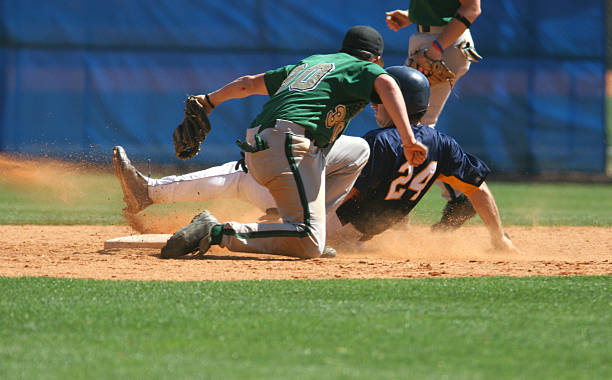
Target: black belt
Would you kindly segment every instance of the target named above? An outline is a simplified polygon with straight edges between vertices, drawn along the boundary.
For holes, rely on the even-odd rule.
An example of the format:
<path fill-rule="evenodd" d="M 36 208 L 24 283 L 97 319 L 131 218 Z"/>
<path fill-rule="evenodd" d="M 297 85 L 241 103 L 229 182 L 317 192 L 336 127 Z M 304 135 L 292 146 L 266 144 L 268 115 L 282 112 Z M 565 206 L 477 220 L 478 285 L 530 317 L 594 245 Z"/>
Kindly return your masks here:
<path fill-rule="evenodd" d="M 431 32 L 430 31 L 430 26 L 426 25 L 417 25 L 417 28 L 418 32 L 425 33 Z"/>

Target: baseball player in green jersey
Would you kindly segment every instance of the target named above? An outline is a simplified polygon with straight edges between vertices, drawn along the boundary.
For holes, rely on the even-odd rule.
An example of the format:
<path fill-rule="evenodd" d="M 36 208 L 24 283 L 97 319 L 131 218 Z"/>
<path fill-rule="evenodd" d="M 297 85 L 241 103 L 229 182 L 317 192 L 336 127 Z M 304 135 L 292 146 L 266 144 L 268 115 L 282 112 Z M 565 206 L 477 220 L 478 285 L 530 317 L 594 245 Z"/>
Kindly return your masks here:
<path fill-rule="evenodd" d="M 427 148 L 415 139 L 409 121 L 401 91 L 395 80 L 382 67 L 383 39 L 377 31 L 367 26 L 354 26 L 348 30 L 338 53 L 309 56 L 296 64 L 252 76 L 243 76 L 208 94 L 197 96 L 208 113 L 227 100 L 241 98 L 257 94 L 271 96 L 247 130 L 245 142 L 239 144 L 245 153 L 245 164 L 256 181 L 266 187 L 275 200 L 282 223 L 257 223 L 245 224 L 233 222 L 220 223 L 207 210 L 196 216 L 191 223 L 173 234 L 161 251 L 162 258 L 173 258 L 197 251 L 205 253 L 211 245 L 217 244 L 232 251 L 277 254 L 305 258 L 320 257 L 325 247 L 326 217 L 325 168 L 331 148 L 351 120 L 373 99 L 385 105 L 398 130 L 407 161 L 415 166 L 423 162 L 427 155 Z M 351 174 L 344 177 L 343 191 L 338 193 L 339 198 L 345 197 L 362 169 L 356 167 Z M 350 145 L 339 149 L 334 150 L 350 149 Z"/>
<path fill-rule="evenodd" d="M 468 72 L 471 62 L 478 62 L 481 58 L 474 49 L 474 45 L 469 28 L 481 13 L 480 0 L 410 0 L 409 10 L 395 10 L 386 13 L 386 21 L 389 28 L 395 31 L 412 24 L 416 24 L 417 30 L 410 38 L 407 58 L 405 64 L 417 68 L 427 76 L 431 85 L 430 107 L 420 123 L 434 127 L 452 90 L 452 86 L 464 75 Z M 466 221 L 475 215 L 475 211 L 466 196 L 458 190 L 440 182 L 436 182 L 442 190 L 442 195 L 448 202 L 443 211 L 443 215 L 440 221 L 433 226 L 433 230 L 452 230 L 459 227 Z M 451 82 L 447 81 L 435 81 L 436 76 L 427 70 L 427 58 L 432 61 L 443 61 L 446 67 L 452 71 L 454 78 Z"/>

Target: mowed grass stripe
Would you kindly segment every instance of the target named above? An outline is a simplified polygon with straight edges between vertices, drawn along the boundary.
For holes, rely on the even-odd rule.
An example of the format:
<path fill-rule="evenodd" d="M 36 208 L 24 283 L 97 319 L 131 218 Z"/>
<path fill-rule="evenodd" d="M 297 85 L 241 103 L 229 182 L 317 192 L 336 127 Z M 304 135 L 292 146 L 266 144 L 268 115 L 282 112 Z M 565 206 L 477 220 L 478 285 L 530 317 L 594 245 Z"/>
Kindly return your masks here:
<path fill-rule="evenodd" d="M 69 174 L 57 180 L 66 181 L 66 187 L 61 183 L 52 185 L 43 182 L 31 184 L 16 183 L 9 178 L 0 178 L 0 224 L 19 224 L 64 225 L 68 224 L 103 225 L 126 224 L 120 213 L 124 206 L 123 197 L 119 183 L 109 168 L 108 172 Z M 493 182 L 489 184 L 497 201 L 504 225 L 543 225 L 612 226 L 612 186 L 608 184 L 530 183 L 515 183 Z M 235 209 L 238 215 L 254 208 L 249 204 L 232 200 L 217 201 L 212 202 L 196 203 L 196 202 L 167 205 L 153 205 L 146 211 L 152 215 L 163 215 L 175 211 L 195 214 L 205 208 L 220 204 Z M 435 186 L 426 195 L 412 213 L 411 218 L 412 222 L 430 224 L 438 221 L 446 201 L 440 195 L 440 190 Z M 482 223 L 479 218 L 474 218 L 469 223 Z"/>
<path fill-rule="evenodd" d="M 10 379 L 109 378 L 185 379 L 192 378 L 361 378 L 365 379 L 428 378 L 474 379 L 479 378 L 612 378 L 612 276 L 599 277 L 468 278 L 458 279 L 271 281 L 213 282 L 132 282 L 37 278 L 0 278 L 0 374 Z"/>

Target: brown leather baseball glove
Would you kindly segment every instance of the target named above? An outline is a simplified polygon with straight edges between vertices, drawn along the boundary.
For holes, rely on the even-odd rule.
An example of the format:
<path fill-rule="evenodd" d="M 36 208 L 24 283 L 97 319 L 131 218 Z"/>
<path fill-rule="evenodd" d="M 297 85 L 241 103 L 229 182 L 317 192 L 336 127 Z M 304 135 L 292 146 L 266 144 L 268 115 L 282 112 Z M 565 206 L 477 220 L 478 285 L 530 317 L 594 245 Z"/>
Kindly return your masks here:
<path fill-rule="evenodd" d="M 448 82 L 453 88 L 455 79 L 455 74 L 446 64 L 443 60 L 432 60 L 427 54 L 428 48 L 421 48 L 412 54 L 409 61 L 409 66 L 423 72 L 429 80 L 431 87 L 439 83 Z"/>
<path fill-rule="evenodd" d="M 201 143 L 205 140 L 206 136 L 211 130 L 211 125 L 204 108 L 197 100 L 196 96 L 189 96 L 185 101 L 185 105 L 184 117 L 181 123 L 176 128 L 172 136 L 177 157 L 183 159 L 189 159 L 197 155 L 200 151 Z"/>

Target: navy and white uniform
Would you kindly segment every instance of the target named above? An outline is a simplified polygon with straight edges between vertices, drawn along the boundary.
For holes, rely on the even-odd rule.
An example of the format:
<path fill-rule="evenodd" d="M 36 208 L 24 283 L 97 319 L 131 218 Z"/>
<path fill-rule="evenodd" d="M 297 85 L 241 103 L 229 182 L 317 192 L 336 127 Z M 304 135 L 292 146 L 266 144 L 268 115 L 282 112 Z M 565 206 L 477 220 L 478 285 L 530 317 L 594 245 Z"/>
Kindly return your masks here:
<path fill-rule="evenodd" d="M 370 158 L 354 185 L 360 196 L 351 198 L 338 208 L 337 215 L 343 225 L 350 223 L 360 232 L 369 236 L 379 234 L 403 219 L 416 205 L 436 180 L 448 183 L 469 196 L 477 190 L 490 172 L 486 164 L 476 157 L 465 152 L 453 138 L 424 125 L 412 126 L 415 137 L 429 148 L 428 156 L 424 163 L 414 168 L 407 163 L 403 152 L 401 139 L 397 130 L 394 126 L 372 130 L 363 136 L 370 146 Z"/>

